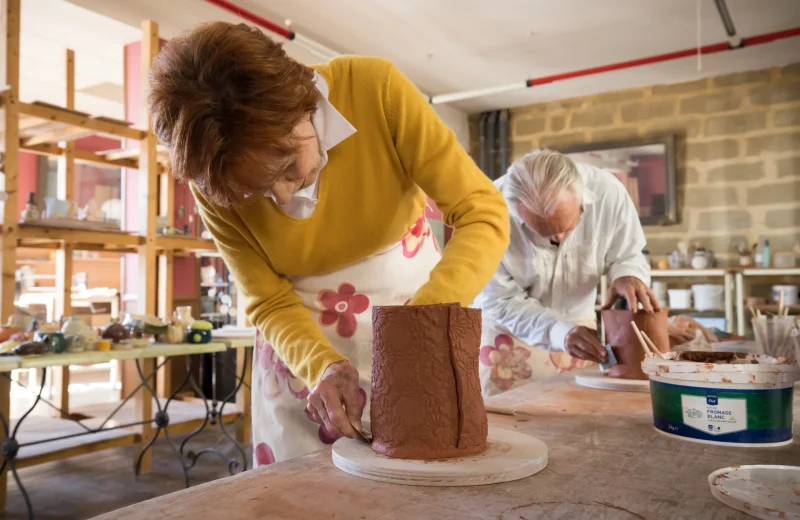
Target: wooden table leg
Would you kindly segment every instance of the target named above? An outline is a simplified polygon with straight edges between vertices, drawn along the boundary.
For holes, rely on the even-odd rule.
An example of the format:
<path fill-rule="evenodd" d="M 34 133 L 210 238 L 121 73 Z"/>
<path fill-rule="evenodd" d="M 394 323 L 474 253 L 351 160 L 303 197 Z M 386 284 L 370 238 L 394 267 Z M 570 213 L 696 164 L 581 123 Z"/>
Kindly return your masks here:
<path fill-rule="evenodd" d="M 236 396 L 237 407 L 241 415 L 240 419 L 237 423 L 236 434 L 236 440 L 243 444 L 247 444 L 251 442 L 251 383 L 252 361 L 252 348 L 238 348 L 236 351 L 236 370 L 237 374 L 241 374 L 244 369 L 244 383 L 239 390 Z"/>
<path fill-rule="evenodd" d="M 0 413 L 10 425 L 10 394 L 11 384 L 10 373 L 0 374 Z M 6 511 L 7 489 L 7 477 L 11 468 L 9 465 L 0 477 L 0 515 L 4 516 Z M 6 437 L 4 429 L 0 428 L 0 444 Z M 0 463 L 2 463 L 2 455 L 0 452 Z"/>
<path fill-rule="evenodd" d="M 144 386 L 138 391 L 137 391 L 134 398 L 135 402 L 136 420 L 143 423 L 140 428 L 142 438 L 136 451 L 136 456 L 135 463 L 142 451 L 148 444 L 152 440 L 155 433 L 152 424 L 153 393 Z M 142 374 L 146 377 L 151 388 L 155 388 L 156 378 L 154 372 L 155 372 L 156 360 L 152 358 L 138 360 L 142 370 Z M 152 470 L 152 449 L 149 449 L 142 457 L 139 470 L 140 474 L 147 473 Z"/>
<path fill-rule="evenodd" d="M 167 359 L 163 366 L 158 372 L 156 377 L 158 382 L 157 385 L 157 393 L 159 397 L 165 399 L 169 397 L 173 391 L 172 384 L 172 359 Z M 164 363 L 165 358 L 162 357 L 157 359 L 159 364 Z"/>
<path fill-rule="evenodd" d="M 70 366 L 63 366 L 61 367 L 54 367 L 51 369 L 54 379 L 54 387 L 59 396 L 56 403 L 60 410 L 52 409 L 52 416 L 56 418 L 61 418 L 66 419 L 70 416 L 69 403 Z"/>

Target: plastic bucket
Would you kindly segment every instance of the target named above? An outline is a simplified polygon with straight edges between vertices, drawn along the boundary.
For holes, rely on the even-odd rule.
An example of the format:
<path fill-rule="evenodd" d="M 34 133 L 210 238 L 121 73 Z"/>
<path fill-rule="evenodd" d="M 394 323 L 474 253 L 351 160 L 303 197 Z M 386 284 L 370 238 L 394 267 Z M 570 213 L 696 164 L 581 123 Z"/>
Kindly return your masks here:
<path fill-rule="evenodd" d="M 673 309 L 691 309 L 692 307 L 691 299 L 692 295 L 692 291 L 688 289 L 668 289 L 669 307 Z"/>
<path fill-rule="evenodd" d="M 720 309 L 724 308 L 724 286 L 711 284 L 698 284 L 692 286 L 692 292 L 694 299 L 696 310 L 701 311 Z"/>
<path fill-rule="evenodd" d="M 750 354 L 755 363 L 724 364 L 666 360 L 647 358 L 642 365 L 643 371 L 649 375 L 654 426 L 660 433 L 694 442 L 745 447 L 768 447 L 786 445 L 792 443 L 792 420 L 793 383 L 800 379 L 800 367 L 795 363 L 782 363 L 773 357 Z"/>

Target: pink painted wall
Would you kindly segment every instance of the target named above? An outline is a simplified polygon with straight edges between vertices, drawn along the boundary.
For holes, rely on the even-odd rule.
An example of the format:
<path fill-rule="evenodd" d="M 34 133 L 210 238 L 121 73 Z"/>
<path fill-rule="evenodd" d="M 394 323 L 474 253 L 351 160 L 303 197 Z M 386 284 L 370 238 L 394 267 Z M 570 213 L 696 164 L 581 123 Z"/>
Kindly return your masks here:
<path fill-rule="evenodd" d="M 124 46 L 126 68 L 125 73 L 125 118 L 138 126 L 140 121 L 141 98 L 142 94 L 141 83 L 141 62 L 140 41 Z M 173 294 L 176 298 L 197 296 L 199 288 L 196 282 L 198 274 L 198 263 L 194 255 L 174 258 L 173 281 Z M 139 209 L 138 194 L 138 170 L 126 170 L 125 197 L 125 219 L 127 229 L 138 230 Z M 190 215 L 194 215 L 194 202 L 186 185 L 175 184 L 175 226 L 181 228 Z M 136 255 L 126 255 L 123 284 L 125 293 L 134 294 L 137 290 L 138 268 L 138 259 Z M 179 212 L 182 205 L 184 209 L 184 218 L 179 218 Z M 162 45 L 166 42 L 162 40 Z"/>
<path fill-rule="evenodd" d="M 38 184 L 39 156 L 21 151 L 18 156 L 18 179 L 17 192 L 18 211 L 20 215 L 24 209 L 30 192 L 37 193 Z M 36 200 L 38 205 L 42 205 L 41 197 L 37 195 Z"/>

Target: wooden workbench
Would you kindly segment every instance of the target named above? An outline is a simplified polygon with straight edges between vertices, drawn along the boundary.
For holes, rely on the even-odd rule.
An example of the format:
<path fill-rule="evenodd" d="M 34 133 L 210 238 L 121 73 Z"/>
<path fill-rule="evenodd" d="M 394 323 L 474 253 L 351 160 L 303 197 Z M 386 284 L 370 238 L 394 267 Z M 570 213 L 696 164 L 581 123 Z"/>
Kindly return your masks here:
<path fill-rule="evenodd" d="M 712 471 L 735 464 L 800 464 L 800 443 L 781 448 L 725 448 L 667 438 L 653 430 L 649 394 L 622 393 L 588 389 L 575 386 L 570 375 L 513 390 L 520 402 L 528 400 L 527 417 L 489 414 L 491 424 L 527 432 L 546 442 L 549 448 L 549 465 L 543 472 L 518 482 L 474 487 L 450 488 L 415 487 L 379 483 L 347 475 L 333 466 L 329 449 L 154 499 L 99 517 L 103 520 L 180 520 L 203 520 L 320 519 L 413 519 L 434 518 L 442 520 L 484 519 L 519 520 L 526 518 L 583 518 L 668 520 L 723 519 L 750 518 L 718 502 L 710 493 L 707 478 Z M 794 412 L 796 432 L 800 410 L 796 398 Z"/>

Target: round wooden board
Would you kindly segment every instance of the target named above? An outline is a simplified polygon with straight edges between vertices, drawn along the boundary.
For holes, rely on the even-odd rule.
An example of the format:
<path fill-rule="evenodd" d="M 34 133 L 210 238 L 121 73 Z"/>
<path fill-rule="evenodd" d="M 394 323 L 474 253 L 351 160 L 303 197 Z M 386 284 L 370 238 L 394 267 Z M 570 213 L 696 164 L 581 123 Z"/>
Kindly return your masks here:
<path fill-rule="evenodd" d="M 537 438 L 514 431 L 490 427 L 488 434 L 489 447 L 484 453 L 470 457 L 436 460 L 395 459 L 376 454 L 366 442 L 345 438 L 340 439 L 333 444 L 332 456 L 334 464 L 344 472 L 367 479 L 396 484 L 426 486 L 471 486 L 506 482 L 525 478 L 542 470 L 547 466 L 548 458 L 547 446 Z"/>
<path fill-rule="evenodd" d="M 609 377 L 605 372 L 599 372 L 595 373 L 586 373 L 576 374 L 575 379 L 576 384 L 584 387 L 596 389 L 618 391 L 646 393 L 650 393 L 650 384 L 649 380 L 642 380 L 615 378 Z"/>

